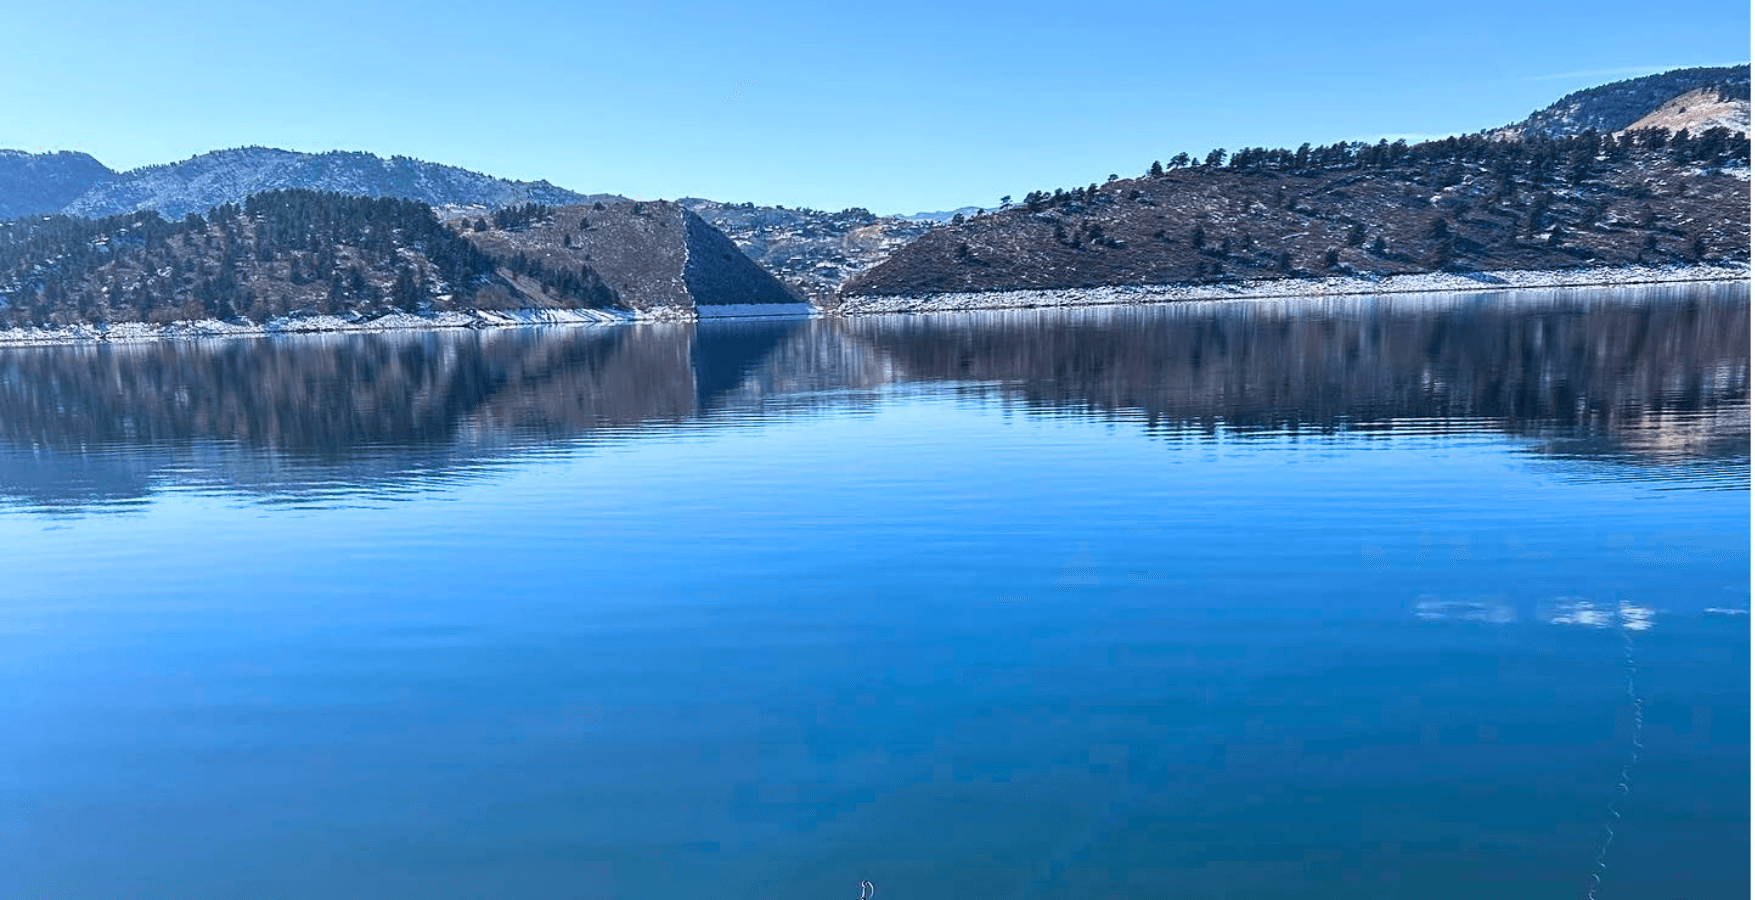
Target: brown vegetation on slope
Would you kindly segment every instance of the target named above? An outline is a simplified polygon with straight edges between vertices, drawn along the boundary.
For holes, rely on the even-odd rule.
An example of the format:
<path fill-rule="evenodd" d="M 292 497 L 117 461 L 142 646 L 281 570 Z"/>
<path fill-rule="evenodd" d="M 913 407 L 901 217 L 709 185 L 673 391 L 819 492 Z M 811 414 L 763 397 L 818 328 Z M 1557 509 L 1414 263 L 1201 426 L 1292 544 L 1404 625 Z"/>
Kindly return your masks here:
<path fill-rule="evenodd" d="M 1493 161 L 1453 161 L 1388 168 L 1353 167 L 1278 169 L 1198 165 L 1062 193 L 932 231 L 846 285 L 844 295 L 888 295 L 1183 283 L 1317 275 L 1418 273 L 1442 270 L 1546 269 L 1596 265 L 1749 258 L 1749 170 L 1705 167 L 1636 145 L 1623 157 L 1580 160 L 1578 177 L 1532 176 Z"/>

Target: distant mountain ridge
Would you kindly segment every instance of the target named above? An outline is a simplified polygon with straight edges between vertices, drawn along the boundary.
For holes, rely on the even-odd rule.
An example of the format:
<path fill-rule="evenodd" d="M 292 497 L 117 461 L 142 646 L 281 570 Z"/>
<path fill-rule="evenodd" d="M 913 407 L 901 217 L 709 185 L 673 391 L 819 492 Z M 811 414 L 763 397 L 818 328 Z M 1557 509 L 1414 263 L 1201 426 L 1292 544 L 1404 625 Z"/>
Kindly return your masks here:
<path fill-rule="evenodd" d="M 184 161 L 129 170 L 107 184 L 97 185 L 63 208 L 64 213 L 92 217 L 153 209 L 168 218 L 205 210 L 222 203 L 234 203 L 251 194 L 280 189 L 304 189 L 357 195 L 415 200 L 428 204 L 461 203 L 495 207 L 534 202 L 550 205 L 589 202 L 594 198 L 541 181 L 523 183 L 449 166 L 396 155 L 386 159 L 369 153 L 345 151 L 305 153 L 261 147 L 248 147 L 204 153 Z"/>
<path fill-rule="evenodd" d="M 1606 134 L 1640 126 L 1642 121 L 1683 95 L 1693 92 L 1710 92 L 1713 100 L 1742 105 L 1742 127 L 1729 120 L 1697 125 L 1685 120 L 1671 120 L 1660 125 L 1671 130 L 1695 126 L 1697 131 L 1716 124 L 1736 130 L 1746 130 L 1748 121 L 1750 69 L 1748 65 L 1725 67 L 1704 67 L 1679 69 L 1593 87 L 1571 93 L 1517 123 L 1491 132 L 1492 136 L 1508 138 L 1558 138 L 1575 136 L 1590 128 Z"/>
<path fill-rule="evenodd" d="M 88 154 L 69 151 L 36 153 L 14 150 L 0 150 L 0 220 L 27 215 L 58 212 L 86 192 L 115 179 L 117 174 Z"/>
<path fill-rule="evenodd" d="M 952 210 L 934 211 L 923 211 L 908 215 L 899 215 L 895 218 L 910 221 L 936 223 L 945 223 L 960 215 L 967 217 L 981 212 L 982 208 L 971 206 L 964 206 Z"/>
<path fill-rule="evenodd" d="M 263 147 L 244 147 L 209 152 L 181 161 L 116 172 L 84 153 L 33 154 L 0 150 L 0 217 L 58 213 L 94 218 L 151 210 L 168 219 L 206 211 L 221 204 L 236 203 L 253 194 L 280 189 L 303 189 L 363 196 L 415 200 L 432 205 L 478 205 L 492 208 L 529 203 L 565 205 L 615 198 L 611 195 L 586 195 L 547 183 L 515 181 L 403 156 L 384 158 L 366 152 L 342 151 L 308 153 Z"/>

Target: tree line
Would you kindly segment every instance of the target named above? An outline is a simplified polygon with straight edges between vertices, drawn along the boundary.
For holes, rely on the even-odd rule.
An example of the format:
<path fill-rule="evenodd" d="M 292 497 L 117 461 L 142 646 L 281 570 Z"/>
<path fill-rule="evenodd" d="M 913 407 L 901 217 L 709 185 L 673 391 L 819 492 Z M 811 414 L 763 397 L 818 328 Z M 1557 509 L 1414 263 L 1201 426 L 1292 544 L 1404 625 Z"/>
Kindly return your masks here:
<path fill-rule="evenodd" d="M 1164 178 L 1177 171 L 1263 173 L 1310 175 L 1348 170 L 1410 175 L 1442 174 L 1445 167 L 1468 165 L 1486 167 L 1503 180 L 1520 179 L 1533 184 L 1577 184 L 1600 174 L 1606 168 L 1636 157 L 1662 157 L 1679 164 L 1707 167 L 1748 166 L 1751 157 L 1748 135 L 1716 126 L 1696 134 L 1653 127 L 1607 135 L 1590 129 L 1570 137 L 1505 140 L 1481 134 L 1451 137 L 1412 144 L 1405 141 L 1341 142 L 1317 147 L 1307 142 L 1295 149 L 1244 148 L 1231 152 L 1219 147 L 1198 158 L 1182 152 L 1165 161 L 1153 161 L 1146 173 L 1147 178 Z M 1084 188 L 1032 191 L 1024 196 L 1024 206 L 1031 211 L 1094 199 L 1099 191 L 1096 183 Z"/>

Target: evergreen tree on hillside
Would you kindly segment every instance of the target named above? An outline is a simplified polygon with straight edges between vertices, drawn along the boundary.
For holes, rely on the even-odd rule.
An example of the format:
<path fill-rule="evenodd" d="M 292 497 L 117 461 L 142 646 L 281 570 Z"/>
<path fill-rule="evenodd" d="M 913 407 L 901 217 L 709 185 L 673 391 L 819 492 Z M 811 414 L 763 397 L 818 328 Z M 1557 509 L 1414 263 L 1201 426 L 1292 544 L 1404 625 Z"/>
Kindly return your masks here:
<path fill-rule="evenodd" d="M 414 272 L 409 266 L 404 265 L 398 269 L 397 276 L 391 291 L 391 302 L 400 310 L 406 313 L 418 313 L 424 293 L 417 283 Z"/>

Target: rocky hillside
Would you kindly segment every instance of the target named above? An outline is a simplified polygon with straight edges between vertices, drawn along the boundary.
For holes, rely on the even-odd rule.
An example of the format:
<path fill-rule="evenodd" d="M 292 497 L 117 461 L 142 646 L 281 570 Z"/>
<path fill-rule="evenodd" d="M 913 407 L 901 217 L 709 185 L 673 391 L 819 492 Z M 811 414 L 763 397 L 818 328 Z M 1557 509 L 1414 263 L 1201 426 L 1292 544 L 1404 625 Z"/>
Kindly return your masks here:
<path fill-rule="evenodd" d="M 827 302 L 848 279 L 886 259 L 894 251 L 931 230 L 935 223 L 930 219 L 872 215 L 867 209 L 855 208 L 835 212 L 719 202 L 695 198 L 677 201 L 732 239 L 744 253 L 796 289 L 801 295 L 819 303 Z"/>
<path fill-rule="evenodd" d="M 844 295 L 901 295 L 949 292 L 1215 282 L 1290 276 L 1564 268 L 1600 264 L 1749 259 L 1749 143 L 1720 128 L 1695 137 L 1658 131 L 1624 132 L 1618 139 L 1588 132 L 1574 139 L 1511 141 L 1475 136 L 1408 146 L 1400 143 L 1272 150 L 1215 151 L 1199 164 L 1179 158 L 1140 177 L 1050 193 L 1033 191 L 1020 205 L 935 229 L 851 281 Z"/>
<path fill-rule="evenodd" d="M 1654 126 L 1677 130 L 1686 127 L 1701 131 L 1716 124 L 1747 131 L 1750 72 L 1749 66 L 1709 68 L 1688 68 L 1616 82 L 1575 92 L 1515 124 L 1494 132 L 1494 136 L 1510 138 L 1559 138 L 1576 136 L 1589 129 L 1606 134 L 1632 128 Z M 1645 122 L 1641 121 L 1686 94 L 1712 97 L 1714 101 L 1740 105 L 1742 128 L 1737 128 L 1733 121 L 1680 121 L 1673 119 Z"/>
<path fill-rule="evenodd" d="M 116 174 L 94 158 L 84 153 L 66 152 L 36 154 L 13 150 L 0 150 L 0 219 L 33 214 L 58 212 L 81 195 L 114 179 Z"/>
<path fill-rule="evenodd" d="M 258 323 L 284 318 L 331 316 L 354 321 L 393 314 L 481 310 L 593 310 L 689 317 L 703 304 L 777 303 L 799 312 L 798 299 L 705 223 L 673 204 L 553 208 L 534 204 L 500 210 L 494 221 L 442 223 L 428 205 L 416 201 L 305 191 L 274 191 L 170 222 L 151 211 L 96 219 L 33 216 L 0 223 L 0 327 L 44 328 L 136 322 L 159 324 L 206 319 Z"/>
<path fill-rule="evenodd" d="M 476 246 L 513 267 L 528 266 L 541 271 L 570 271 L 586 266 L 600 274 L 621 305 L 640 312 L 665 307 L 693 309 L 703 306 L 755 304 L 799 305 L 803 299 L 745 255 L 732 241 L 679 203 L 622 201 L 554 207 L 530 206 L 509 208 L 487 217 L 453 219 L 450 224 Z"/>

